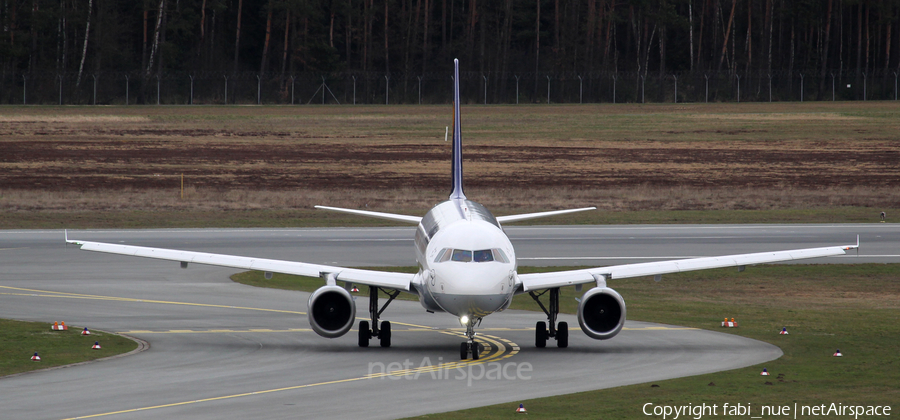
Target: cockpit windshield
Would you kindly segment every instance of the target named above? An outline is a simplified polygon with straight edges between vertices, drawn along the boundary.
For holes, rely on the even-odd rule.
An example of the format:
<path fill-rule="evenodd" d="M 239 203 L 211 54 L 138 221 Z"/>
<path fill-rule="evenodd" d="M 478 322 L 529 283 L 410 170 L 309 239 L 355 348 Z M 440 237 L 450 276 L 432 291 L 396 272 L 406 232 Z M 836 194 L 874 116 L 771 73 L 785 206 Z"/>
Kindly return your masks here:
<path fill-rule="evenodd" d="M 447 261 L 464 262 L 474 262 L 479 263 L 496 261 L 508 264 L 509 260 L 504 252 L 498 248 L 470 251 L 472 250 L 465 250 L 445 248 L 440 251 L 435 258 L 434 262 L 438 263 Z"/>

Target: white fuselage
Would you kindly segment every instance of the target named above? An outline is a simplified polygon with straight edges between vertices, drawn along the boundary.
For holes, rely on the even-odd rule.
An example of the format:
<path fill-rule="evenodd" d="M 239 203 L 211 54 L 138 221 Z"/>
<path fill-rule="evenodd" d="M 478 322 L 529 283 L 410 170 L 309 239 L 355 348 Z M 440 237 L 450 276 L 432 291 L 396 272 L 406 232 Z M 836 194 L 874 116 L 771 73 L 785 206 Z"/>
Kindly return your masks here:
<path fill-rule="evenodd" d="M 421 272 L 419 277 L 422 281 L 417 286 L 421 304 L 428 310 L 448 312 L 459 317 L 479 318 L 508 307 L 515 290 L 516 256 L 511 243 L 494 216 L 483 205 L 464 199 L 455 199 L 438 204 L 423 217 L 416 232 L 416 256 Z"/>

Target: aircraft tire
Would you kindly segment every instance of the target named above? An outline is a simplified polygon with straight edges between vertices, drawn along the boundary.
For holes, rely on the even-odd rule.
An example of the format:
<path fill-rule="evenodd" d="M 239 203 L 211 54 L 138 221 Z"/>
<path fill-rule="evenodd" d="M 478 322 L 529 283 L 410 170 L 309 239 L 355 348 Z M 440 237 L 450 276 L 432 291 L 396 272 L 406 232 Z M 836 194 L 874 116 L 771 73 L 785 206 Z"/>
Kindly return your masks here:
<path fill-rule="evenodd" d="M 568 337 L 569 339 L 568 331 L 568 326 L 567 322 L 559 322 L 557 329 L 557 346 L 560 348 L 564 348 L 568 347 Z"/>
<path fill-rule="evenodd" d="M 369 345 L 370 332 L 369 327 L 369 321 L 360 321 L 359 326 L 359 331 L 358 335 L 359 343 L 358 341 L 359 347 L 368 347 Z"/>
<path fill-rule="evenodd" d="M 542 321 L 536 323 L 535 340 L 535 346 L 538 348 L 542 348 L 546 347 L 547 335 L 548 337 L 546 323 Z"/>
<path fill-rule="evenodd" d="M 391 325 L 389 321 L 383 321 L 381 324 L 381 329 L 379 333 L 380 342 L 380 346 L 386 348 L 391 346 Z"/>

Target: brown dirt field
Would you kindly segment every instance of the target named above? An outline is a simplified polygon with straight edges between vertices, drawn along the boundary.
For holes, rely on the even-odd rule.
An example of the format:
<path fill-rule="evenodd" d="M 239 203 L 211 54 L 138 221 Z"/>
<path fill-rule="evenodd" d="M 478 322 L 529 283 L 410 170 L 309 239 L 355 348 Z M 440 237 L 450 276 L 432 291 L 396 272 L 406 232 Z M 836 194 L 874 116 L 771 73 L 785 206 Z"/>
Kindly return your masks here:
<path fill-rule="evenodd" d="M 463 127 L 466 186 L 476 192 L 500 189 L 529 190 L 537 204 L 565 205 L 579 191 L 601 191 L 608 195 L 635 190 L 635 196 L 663 194 L 679 188 L 681 196 L 696 196 L 702 203 L 675 208 L 707 208 L 716 191 L 732 199 L 754 192 L 761 206 L 803 207 L 804 203 L 785 204 L 785 191 L 802 191 L 813 206 L 827 197 L 846 195 L 875 202 L 846 203 L 842 205 L 898 205 L 900 194 L 892 192 L 900 179 L 900 105 L 891 103 L 795 106 L 750 104 L 743 106 L 626 106 L 464 107 Z M 12 107 L 0 109 L 0 191 L 7 191 L 0 207 L 26 208 L 28 203 L 14 203 L 15 192 L 132 194 L 136 191 L 179 189 L 181 173 L 191 191 L 295 192 L 345 191 L 374 196 L 405 191 L 434 191 L 438 200 L 448 187 L 450 145 L 443 141 L 443 129 L 449 120 L 446 107 L 427 107 Z"/>

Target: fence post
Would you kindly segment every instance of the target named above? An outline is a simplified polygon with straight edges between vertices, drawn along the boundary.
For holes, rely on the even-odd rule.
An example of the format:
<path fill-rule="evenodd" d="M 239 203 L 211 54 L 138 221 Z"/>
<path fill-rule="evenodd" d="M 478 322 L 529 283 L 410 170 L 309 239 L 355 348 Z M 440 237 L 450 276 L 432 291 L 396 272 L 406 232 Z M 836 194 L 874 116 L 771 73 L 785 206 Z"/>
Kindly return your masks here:
<path fill-rule="evenodd" d="M 772 101 L 772 78 L 771 74 L 768 74 L 769 100 L 770 104 Z"/>
<path fill-rule="evenodd" d="M 804 100 L 804 76 L 802 72 L 799 73 L 801 80 L 801 85 L 800 102 L 803 102 Z"/>
<path fill-rule="evenodd" d="M 258 80 L 258 85 L 257 104 L 260 105 L 261 105 L 261 80 L 260 75 L 256 75 L 256 76 Z"/>
<path fill-rule="evenodd" d="M 128 105 L 129 103 L 129 77 L 126 73 L 125 77 L 126 81 L 126 101 L 125 105 Z"/>
<path fill-rule="evenodd" d="M 895 102 L 898 98 L 897 99 L 898 94 L 898 73 L 896 72 L 892 73 L 895 75 Z"/>
<path fill-rule="evenodd" d="M 388 105 L 389 103 L 389 81 L 390 77 L 389 75 L 385 75 L 386 82 L 385 89 L 386 98 L 385 99 L 385 105 Z"/>
<path fill-rule="evenodd" d="M 421 84 L 422 76 L 417 76 L 418 82 L 418 104 L 421 105 L 421 96 L 422 98 L 421 91 Z"/>
<path fill-rule="evenodd" d="M 26 88 L 27 80 L 26 74 L 22 76 L 23 80 L 23 105 L 27 104 L 27 92 Z"/>
<path fill-rule="evenodd" d="M 705 80 L 706 80 L 705 87 L 705 103 L 708 103 L 708 84 L 709 76 L 708 74 L 704 74 Z"/>
<path fill-rule="evenodd" d="M 294 94 L 295 78 L 292 74 L 291 77 L 291 105 L 294 105 Z M 355 95 L 355 90 L 354 93 Z"/>
<path fill-rule="evenodd" d="M 737 103 L 740 103 L 740 75 L 736 73 L 735 75 L 737 79 Z"/>
<path fill-rule="evenodd" d="M 546 75 L 547 81 L 547 100 L 548 106 L 550 103 L 550 80 L 551 80 L 549 75 Z"/>
<path fill-rule="evenodd" d="M 189 75 L 190 81 L 190 95 L 189 104 L 192 105 L 193 105 L 193 85 L 194 77 L 193 75 Z"/>
<path fill-rule="evenodd" d="M 865 73 L 863 73 L 864 81 L 864 96 L 863 94 L 864 101 L 867 101 L 867 74 Z"/>
<path fill-rule="evenodd" d="M 830 74 L 832 78 L 832 100 L 834 103 L 835 99 L 835 80 L 834 73 L 830 73 Z"/>
<path fill-rule="evenodd" d="M 93 105 L 96 105 L 96 90 L 97 78 L 96 74 L 92 74 L 93 82 Z"/>
<path fill-rule="evenodd" d="M 645 83 L 644 85 L 645 79 L 644 75 L 640 75 L 641 83 L 641 102 L 643 105 L 645 98 L 644 93 L 645 87 Z"/>
<path fill-rule="evenodd" d="M 156 76 L 157 84 L 157 105 L 160 105 L 160 79 L 159 75 Z"/>
<path fill-rule="evenodd" d="M 579 104 L 583 104 L 583 81 L 582 76 L 578 75 L 579 83 Z"/>
<path fill-rule="evenodd" d="M 516 82 L 516 103 L 518 106 L 519 102 L 519 82 L 520 76 L 516 75 L 514 75 Z"/>
<path fill-rule="evenodd" d="M 228 80 L 227 75 L 222 74 L 225 81 L 224 98 L 224 104 L 227 105 L 227 96 Z"/>
<path fill-rule="evenodd" d="M 354 75 L 352 76 L 353 82 L 353 103 L 355 106 L 356 102 L 356 76 Z"/>
<path fill-rule="evenodd" d="M 674 90 L 675 95 L 674 99 L 674 103 L 677 103 L 677 76 L 674 74 L 673 73 L 674 85 L 675 89 Z"/>
<path fill-rule="evenodd" d="M 616 101 L 616 87 L 617 75 L 614 74 L 612 77 L 613 81 L 613 101 L 612 101 L 615 105 Z"/>
<path fill-rule="evenodd" d="M 484 105 L 486 105 L 487 86 L 487 79 L 485 75 L 482 75 L 484 82 Z"/>
<path fill-rule="evenodd" d="M 59 85 L 59 105 L 62 105 L 62 76 L 60 75 L 58 75 Z"/>

